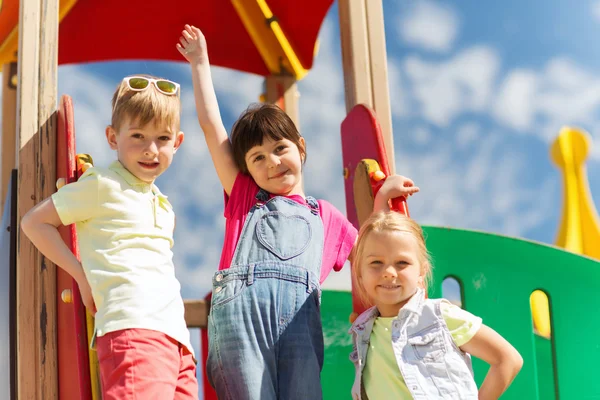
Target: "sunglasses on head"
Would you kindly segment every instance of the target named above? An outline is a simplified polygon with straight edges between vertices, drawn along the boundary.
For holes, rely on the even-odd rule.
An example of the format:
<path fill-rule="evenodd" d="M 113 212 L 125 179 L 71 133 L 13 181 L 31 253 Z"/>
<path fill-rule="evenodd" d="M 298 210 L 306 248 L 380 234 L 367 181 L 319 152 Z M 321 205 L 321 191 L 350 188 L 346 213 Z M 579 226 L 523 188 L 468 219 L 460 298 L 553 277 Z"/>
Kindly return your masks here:
<path fill-rule="evenodd" d="M 127 83 L 128 88 L 133 91 L 142 91 L 148 88 L 153 83 L 158 91 L 166 95 L 175 95 L 179 92 L 180 86 L 178 83 L 174 82 L 164 79 L 158 79 L 150 78 L 139 76 L 130 76 L 124 78 L 123 81 Z"/>

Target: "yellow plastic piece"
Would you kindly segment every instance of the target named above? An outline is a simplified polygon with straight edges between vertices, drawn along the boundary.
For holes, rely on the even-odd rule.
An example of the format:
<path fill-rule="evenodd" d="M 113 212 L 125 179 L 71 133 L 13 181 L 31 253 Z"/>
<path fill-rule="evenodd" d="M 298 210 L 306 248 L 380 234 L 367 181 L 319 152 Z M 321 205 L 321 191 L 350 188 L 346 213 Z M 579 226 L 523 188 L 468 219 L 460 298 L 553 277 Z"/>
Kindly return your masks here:
<path fill-rule="evenodd" d="M 296 80 L 300 80 L 307 74 L 308 70 L 303 67 L 295 52 L 270 9 L 265 0 L 231 0 L 233 5 L 252 40 L 262 57 L 270 72 L 275 75 L 288 74 L 294 76 Z"/>
<path fill-rule="evenodd" d="M 573 127 L 563 127 L 550 149 L 551 158 L 561 171 L 563 176 L 564 189 L 562 215 L 558 233 L 556 240 L 556 245 L 575 253 L 584 255 L 600 260 L 600 221 L 590 192 L 585 163 L 591 147 L 591 137 L 587 132 Z M 540 291 L 535 291 L 530 298 L 534 325 L 537 332 L 542 336 L 550 337 L 551 333 L 548 299 L 545 293 Z"/>
<path fill-rule="evenodd" d="M 92 400 L 102 400 L 102 397 L 100 383 L 100 377 L 99 364 L 96 351 L 94 350 L 89 350 L 89 357 L 90 377 L 92 396 Z M 86 309 L 86 319 L 88 339 L 88 349 L 91 343 L 95 329 L 95 321 L 93 316 Z"/>
<path fill-rule="evenodd" d="M 551 147 L 551 158 L 563 173 L 564 190 L 563 211 L 559 230 L 556 241 L 557 245 L 575 253 L 582 254 L 600 260 L 600 221 L 591 196 L 586 169 L 584 163 L 591 147 L 591 137 L 587 132 L 574 128 L 564 127 Z"/>
<path fill-rule="evenodd" d="M 64 289 L 61 293 L 61 301 L 62 299 L 63 303 L 68 304 L 72 303 L 73 299 L 73 297 L 71 289 Z"/>
<path fill-rule="evenodd" d="M 62 178 L 57 179 L 56 184 L 56 188 L 57 190 L 63 187 L 66 183 L 66 179 L 64 177 L 60 177 Z"/>
<path fill-rule="evenodd" d="M 87 163 L 88 164 L 93 165 L 93 159 L 91 156 L 91 155 L 85 153 L 81 153 L 76 155 L 76 163 L 77 167 L 79 167 Z"/>
<path fill-rule="evenodd" d="M 386 178 L 385 174 L 380 170 L 378 170 L 373 173 L 373 176 L 372 176 L 375 181 L 378 182 Z"/>
<path fill-rule="evenodd" d="M 89 354 L 90 380 L 91 384 L 92 400 L 102 400 L 102 397 L 100 384 L 99 365 L 96 351 L 90 349 Z M 81 170 L 82 174 L 89 168 L 93 166 L 93 159 L 90 154 L 81 153 L 76 155 L 76 168 Z M 86 321 L 88 340 L 88 348 L 90 348 L 95 330 L 95 319 L 86 309 Z"/>
<path fill-rule="evenodd" d="M 0 65 L 17 61 L 18 41 L 18 21 L 11 32 L 1 44 L 0 42 Z M 59 9 L 59 21 L 61 21 L 69 12 L 78 0 L 60 0 Z"/>
<path fill-rule="evenodd" d="M 536 333 L 549 339 L 551 335 L 550 317 L 549 314 L 549 301 L 546 293 L 540 290 L 535 290 L 530 297 L 530 306 L 532 310 L 533 323 Z"/>

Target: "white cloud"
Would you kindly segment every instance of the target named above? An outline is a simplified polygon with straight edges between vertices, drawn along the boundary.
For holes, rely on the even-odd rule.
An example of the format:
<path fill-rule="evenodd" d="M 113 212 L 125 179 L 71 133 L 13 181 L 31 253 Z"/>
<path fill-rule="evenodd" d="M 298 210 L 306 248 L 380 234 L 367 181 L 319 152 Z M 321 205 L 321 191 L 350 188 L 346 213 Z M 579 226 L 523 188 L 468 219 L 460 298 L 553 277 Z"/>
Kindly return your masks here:
<path fill-rule="evenodd" d="M 113 160 L 115 156 L 108 146 L 105 135 L 105 127 L 110 124 L 111 108 L 111 100 L 113 92 L 119 81 L 111 81 L 88 72 L 80 66 L 69 65 L 59 67 L 58 78 L 58 89 L 59 99 L 64 93 L 72 97 L 74 115 L 76 139 L 76 148 L 78 153 L 87 153 L 93 156 L 95 164 L 106 166 Z"/>
<path fill-rule="evenodd" d="M 457 115 L 469 111 L 482 111 L 487 108 L 493 93 L 494 83 L 499 67 L 499 58 L 496 51 L 492 48 L 483 46 L 474 46 L 459 53 L 452 59 L 438 63 L 425 61 L 421 57 L 413 55 L 407 56 L 403 63 L 404 68 L 412 84 L 412 94 L 417 103 L 418 113 L 427 120 L 440 127 L 447 127 Z"/>
<path fill-rule="evenodd" d="M 402 78 L 400 62 L 396 59 L 388 57 L 388 81 L 390 101 L 390 105 L 392 117 L 405 117 L 409 115 L 411 111 L 406 90 L 407 89 Z"/>
<path fill-rule="evenodd" d="M 600 1 L 593 1 L 591 5 L 591 13 L 594 18 L 598 21 L 600 21 Z"/>
<path fill-rule="evenodd" d="M 413 140 L 418 144 L 422 145 L 426 145 L 430 143 L 433 137 L 431 132 L 427 127 L 423 126 L 418 126 L 414 129 L 413 134 Z"/>
<path fill-rule="evenodd" d="M 540 71 L 529 69 L 514 69 L 508 72 L 501 86 L 492 111 L 493 115 L 499 123 L 512 128 L 523 134 L 532 134 L 541 138 L 548 142 L 554 139 L 563 125 L 581 126 L 590 131 L 593 137 L 600 138 L 598 130 L 600 126 L 600 119 L 597 111 L 600 106 L 600 76 L 593 74 L 571 59 L 563 57 L 557 57 L 549 60 Z M 600 154 L 595 148 L 592 157 L 599 159 Z"/>
<path fill-rule="evenodd" d="M 467 122 L 459 127 L 456 132 L 456 136 L 455 139 L 459 149 L 463 150 L 478 139 L 479 137 L 480 126 L 474 122 Z"/>
<path fill-rule="evenodd" d="M 399 156 L 402 165 L 397 166 L 398 170 L 411 177 L 422 190 L 408 201 L 411 214 L 418 222 L 429 225 L 446 226 L 480 230 L 521 237 L 525 236 L 547 218 L 556 213 L 552 191 L 558 183 L 551 180 L 537 182 L 526 174 L 529 158 L 525 149 L 510 148 L 505 136 L 499 133 L 487 133 L 483 135 L 477 133 L 478 140 L 466 148 L 452 137 L 443 137 L 433 141 L 435 145 L 422 152 L 406 151 Z"/>
<path fill-rule="evenodd" d="M 459 19 L 455 11 L 449 7 L 433 1 L 426 0 L 422 0 L 408 3 L 402 10 L 398 27 L 400 36 L 407 44 L 428 50 L 438 52 L 446 52 L 450 50 L 456 38 L 459 27 Z"/>
<path fill-rule="evenodd" d="M 515 70 L 510 73 L 505 79 L 501 86 L 494 106 L 493 113 L 497 119 L 502 120 L 515 129 L 529 129 L 533 123 L 534 111 L 535 111 L 534 100 L 538 82 L 537 75 L 529 71 Z"/>

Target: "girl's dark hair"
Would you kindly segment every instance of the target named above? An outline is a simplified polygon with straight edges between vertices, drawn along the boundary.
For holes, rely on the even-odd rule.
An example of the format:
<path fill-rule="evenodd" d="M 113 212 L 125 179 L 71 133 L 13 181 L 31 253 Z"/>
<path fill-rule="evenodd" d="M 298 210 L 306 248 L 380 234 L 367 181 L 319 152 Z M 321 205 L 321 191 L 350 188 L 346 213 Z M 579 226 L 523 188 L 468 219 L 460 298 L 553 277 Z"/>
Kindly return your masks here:
<path fill-rule="evenodd" d="M 288 115 L 276 105 L 264 103 L 252 105 L 246 109 L 234 124 L 231 133 L 231 140 L 233 156 L 239 170 L 248 175 L 248 170 L 245 159 L 246 154 L 252 147 L 262 145 L 265 137 L 275 141 L 286 139 L 296 144 L 304 161 L 306 158 L 306 150 L 304 145 L 300 141 L 301 137 L 294 123 Z"/>

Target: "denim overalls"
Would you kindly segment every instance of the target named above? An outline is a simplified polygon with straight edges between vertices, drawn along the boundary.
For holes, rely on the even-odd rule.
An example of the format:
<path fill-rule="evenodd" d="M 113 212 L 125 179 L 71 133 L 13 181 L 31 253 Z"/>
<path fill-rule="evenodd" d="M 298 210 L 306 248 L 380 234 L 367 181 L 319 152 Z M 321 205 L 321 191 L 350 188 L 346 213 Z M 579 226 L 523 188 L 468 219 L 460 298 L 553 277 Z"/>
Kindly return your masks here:
<path fill-rule="evenodd" d="M 454 342 L 440 311 L 440 303 L 443 299 L 426 299 L 423 289 L 418 289 L 417 293 L 400 310 L 397 318 L 392 325 L 392 346 L 399 369 L 410 392 L 415 400 L 432 400 L 436 399 L 461 400 L 478 400 L 478 390 L 474 380 L 470 356 L 459 349 Z M 368 352 L 370 337 L 375 319 L 379 316 L 377 309 L 372 307 L 360 315 L 349 330 L 353 337 L 354 349 L 349 358 L 355 364 L 355 379 L 352 391 L 352 400 L 367 400 L 362 383 L 362 376 Z"/>
<path fill-rule="evenodd" d="M 207 377 L 221 400 L 261 400 L 280 399 L 317 400 L 322 398 L 320 375 L 323 363 L 323 338 L 320 314 L 320 272 L 324 241 L 323 224 L 319 214 L 318 203 L 314 198 L 306 197 L 308 207 L 285 197 L 275 197 L 269 200 L 269 194 L 261 189 L 256 197 L 257 203 L 249 212 L 236 248 L 231 267 L 217 272 L 213 278 L 212 302 L 209 317 L 209 353 L 207 363 Z"/>

